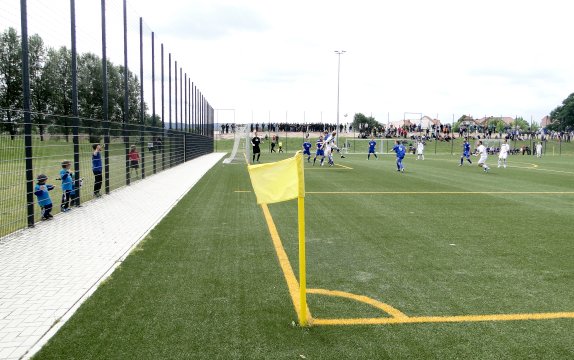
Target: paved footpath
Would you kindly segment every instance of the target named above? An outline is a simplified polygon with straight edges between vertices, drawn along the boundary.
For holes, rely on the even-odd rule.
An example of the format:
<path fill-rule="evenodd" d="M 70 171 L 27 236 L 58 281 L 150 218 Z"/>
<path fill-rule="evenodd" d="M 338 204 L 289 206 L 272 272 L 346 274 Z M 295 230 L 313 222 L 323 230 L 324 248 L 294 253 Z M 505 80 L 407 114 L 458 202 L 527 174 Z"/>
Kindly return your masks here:
<path fill-rule="evenodd" d="M 127 256 L 130 252 L 198 181 L 210 169 L 226 154 L 212 153 L 131 184 L 64 214 L 58 214 L 52 221 L 42 222 L 33 228 L 23 230 L 0 239 L 0 359 L 27 359 L 34 355 L 59 329 L 81 305 Z"/>

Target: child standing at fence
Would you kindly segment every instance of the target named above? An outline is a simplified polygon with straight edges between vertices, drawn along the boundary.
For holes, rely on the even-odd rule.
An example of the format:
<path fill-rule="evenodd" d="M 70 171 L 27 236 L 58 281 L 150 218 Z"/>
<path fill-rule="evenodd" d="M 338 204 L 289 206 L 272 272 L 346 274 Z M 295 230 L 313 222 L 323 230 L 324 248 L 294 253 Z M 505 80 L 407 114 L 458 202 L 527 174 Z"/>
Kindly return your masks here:
<path fill-rule="evenodd" d="M 36 195 L 39 205 L 41 209 L 41 216 L 42 220 L 49 220 L 53 218 L 51 214 L 52 206 L 52 202 L 50 197 L 49 192 L 54 189 L 53 185 L 46 184 L 47 176 L 43 174 L 37 175 L 37 183 L 34 190 L 34 194 Z"/>
<path fill-rule="evenodd" d="M 130 176 L 131 174 L 131 169 L 135 170 L 136 176 L 138 179 L 139 177 L 139 168 L 140 156 L 138 152 L 137 153 L 136 145 L 131 145 L 129 154 L 130 168 Z"/>
<path fill-rule="evenodd" d="M 71 210 L 70 205 L 72 195 L 73 187 L 73 177 L 70 169 L 71 167 L 71 163 L 68 159 L 61 162 L 62 168 L 60 171 L 60 179 L 62 182 L 62 192 L 61 211 L 64 212 Z"/>

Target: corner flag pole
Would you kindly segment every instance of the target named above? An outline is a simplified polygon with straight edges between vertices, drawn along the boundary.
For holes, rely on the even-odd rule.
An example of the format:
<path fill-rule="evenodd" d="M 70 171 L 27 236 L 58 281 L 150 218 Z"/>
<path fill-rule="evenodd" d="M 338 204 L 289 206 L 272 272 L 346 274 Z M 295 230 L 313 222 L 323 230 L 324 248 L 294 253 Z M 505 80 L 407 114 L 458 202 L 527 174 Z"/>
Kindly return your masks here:
<path fill-rule="evenodd" d="M 301 327 L 308 325 L 307 313 L 306 290 L 306 267 L 305 244 L 305 218 L 304 197 L 299 195 L 298 200 L 298 226 L 299 248 L 299 271 L 300 293 L 300 317 L 299 322 Z"/>

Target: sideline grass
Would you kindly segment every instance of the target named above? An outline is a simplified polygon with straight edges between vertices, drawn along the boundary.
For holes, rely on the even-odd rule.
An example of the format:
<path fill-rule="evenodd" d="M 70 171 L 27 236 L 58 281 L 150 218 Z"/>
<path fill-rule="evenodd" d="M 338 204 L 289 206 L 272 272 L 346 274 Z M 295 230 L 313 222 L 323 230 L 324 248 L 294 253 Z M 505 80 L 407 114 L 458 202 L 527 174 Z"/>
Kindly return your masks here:
<path fill-rule="evenodd" d="M 227 359 L 330 359 L 339 358 L 424 359 L 564 359 L 574 357 L 574 319 L 498 322 L 314 327 L 303 329 L 291 325 L 297 319 L 260 208 L 256 205 L 244 165 L 218 165 L 202 179 L 35 357 L 39 359 L 108 359 L 112 358 Z M 308 287 L 345 291 L 378 299 L 412 316 L 561 311 L 574 311 L 574 245 L 571 241 L 574 167 L 569 158 L 524 159 L 514 155 L 509 161 L 511 167 L 484 174 L 476 166 L 458 168 L 456 156 L 428 156 L 424 162 L 407 157 L 405 174 L 396 173 L 392 156 L 367 162 L 363 155 L 337 161 L 353 169 L 307 167 L 306 178 L 307 197 Z M 348 300 L 309 294 L 309 304 L 315 317 L 377 316 L 378 310 Z M 269 206 L 293 268 L 297 269 L 296 201 Z M 524 194 L 532 192 L 563 192 L 564 194 Z M 479 192 L 471 195 L 449 192 Z"/>

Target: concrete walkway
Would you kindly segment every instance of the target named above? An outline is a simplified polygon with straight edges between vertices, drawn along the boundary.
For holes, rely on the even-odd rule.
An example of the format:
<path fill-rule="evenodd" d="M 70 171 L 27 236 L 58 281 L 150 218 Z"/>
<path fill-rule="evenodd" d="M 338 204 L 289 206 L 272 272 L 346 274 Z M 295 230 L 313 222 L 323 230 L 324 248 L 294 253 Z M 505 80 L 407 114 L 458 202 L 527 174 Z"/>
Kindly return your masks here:
<path fill-rule="evenodd" d="M 58 215 L 51 221 L 39 223 L 36 227 L 20 231 L 0 239 L 0 359 L 27 359 L 34 355 L 59 329 L 85 300 L 95 291 L 100 282 L 107 278 L 129 253 L 195 184 L 211 168 L 226 154 L 214 153 L 199 158 L 134 183 L 88 203 L 67 213 Z"/>

